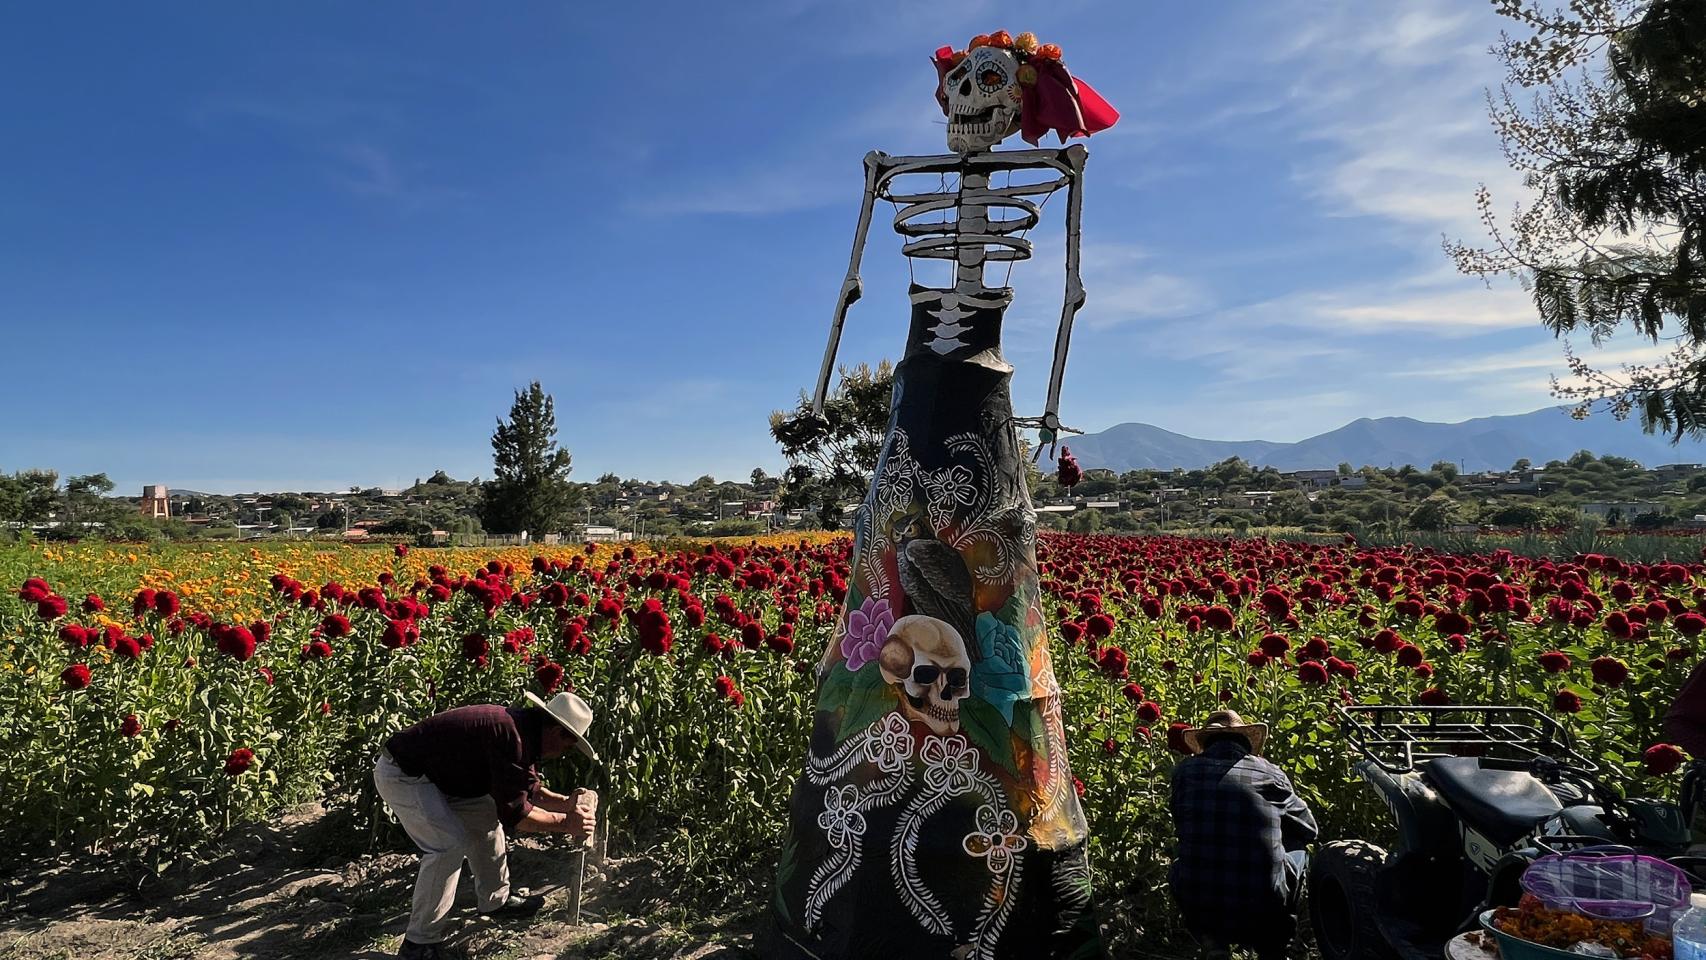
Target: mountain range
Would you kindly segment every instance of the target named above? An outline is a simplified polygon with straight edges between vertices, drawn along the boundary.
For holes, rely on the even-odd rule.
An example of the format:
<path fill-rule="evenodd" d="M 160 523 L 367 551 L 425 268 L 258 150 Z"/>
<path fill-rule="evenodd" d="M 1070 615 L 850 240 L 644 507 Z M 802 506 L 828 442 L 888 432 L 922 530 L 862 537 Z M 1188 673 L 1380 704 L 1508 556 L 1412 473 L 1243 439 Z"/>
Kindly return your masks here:
<path fill-rule="evenodd" d="M 1517 459 L 1528 458 L 1536 467 L 1550 460 L 1564 460 L 1580 450 L 1631 458 L 1649 467 L 1678 462 L 1706 462 L 1706 444 L 1689 440 L 1673 445 L 1666 436 L 1645 434 L 1636 421 L 1620 421 L 1603 414 L 1575 421 L 1563 407 L 1549 407 L 1526 414 L 1485 417 L 1454 423 L 1427 422 L 1405 417 L 1361 418 L 1334 430 L 1294 442 L 1201 440 L 1142 423 L 1123 423 L 1097 433 L 1070 438 L 1067 444 L 1083 469 L 1108 468 L 1120 472 L 1135 469 L 1201 469 L 1234 456 L 1256 466 L 1270 466 L 1280 470 L 1331 469 L 1344 461 L 1354 466 L 1395 467 L 1410 464 L 1424 469 L 1439 461 L 1451 461 L 1467 472 L 1508 469 Z"/>

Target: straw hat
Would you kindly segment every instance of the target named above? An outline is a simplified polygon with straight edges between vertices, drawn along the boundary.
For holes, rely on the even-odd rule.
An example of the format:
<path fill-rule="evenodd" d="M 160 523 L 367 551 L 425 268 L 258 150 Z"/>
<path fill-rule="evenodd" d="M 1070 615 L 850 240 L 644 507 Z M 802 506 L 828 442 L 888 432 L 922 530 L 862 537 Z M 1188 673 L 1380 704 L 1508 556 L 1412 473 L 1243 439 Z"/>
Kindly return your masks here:
<path fill-rule="evenodd" d="M 1260 723 L 1246 723 L 1240 715 L 1230 710 L 1221 710 L 1210 713 L 1202 726 L 1181 731 L 1180 738 L 1186 751 L 1193 755 L 1203 752 L 1204 740 L 1225 734 L 1239 734 L 1248 741 L 1253 754 L 1260 755 L 1268 732 L 1267 724 Z"/>
<path fill-rule="evenodd" d="M 542 709 L 569 732 L 576 747 L 587 756 L 597 762 L 599 758 L 585 736 L 592 720 L 592 710 L 583 700 L 573 693 L 559 692 L 548 703 L 531 692 L 524 692 L 525 697 L 535 706 Z"/>

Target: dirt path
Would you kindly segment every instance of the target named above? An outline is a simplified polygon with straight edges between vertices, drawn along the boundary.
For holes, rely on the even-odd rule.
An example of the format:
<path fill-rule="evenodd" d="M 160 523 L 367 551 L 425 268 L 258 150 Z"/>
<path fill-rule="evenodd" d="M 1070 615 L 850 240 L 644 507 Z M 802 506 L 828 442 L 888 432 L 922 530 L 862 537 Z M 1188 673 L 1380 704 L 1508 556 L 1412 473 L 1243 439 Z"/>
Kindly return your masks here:
<path fill-rule="evenodd" d="M 224 841 L 211 860 L 138 885 L 95 859 L 85 858 L 0 879 L 0 960 L 47 960 L 53 958 L 268 960 L 302 957 L 352 957 L 370 960 L 394 956 L 403 934 L 416 859 L 404 850 L 349 857 L 330 839 L 341 827 L 319 807 L 308 807 Z M 756 910 L 707 921 L 691 921 L 660 884 L 668 868 L 643 856 L 611 861 L 588 878 L 579 927 L 568 924 L 569 867 L 561 843 L 525 837 L 511 852 L 512 881 L 548 897 L 544 911 L 527 921 L 497 925 L 475 917 L 470 883 L 462 883 L 450 945 L 451 956 L 524 960 L 621 957 L 648 960 L 731 960 L 755 956 L 750 947 L 759 916 Z"/>

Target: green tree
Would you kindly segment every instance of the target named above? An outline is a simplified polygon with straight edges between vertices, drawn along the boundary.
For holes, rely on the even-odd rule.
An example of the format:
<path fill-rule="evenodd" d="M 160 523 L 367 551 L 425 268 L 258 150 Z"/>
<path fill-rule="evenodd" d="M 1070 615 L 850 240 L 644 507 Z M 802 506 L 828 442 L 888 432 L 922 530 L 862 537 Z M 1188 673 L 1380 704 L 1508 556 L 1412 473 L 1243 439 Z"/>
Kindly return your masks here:
<path fill-rule="evenodd" d="M 1487 515 L 1487 521 L 1496 527 L 1507 528 L 1531 529 L 1543 526 L 1547 518 L 1545 509 L 1532 504 L 1512 504 L 1498 508 Z"/>
<path fill-rule="evenodd" d="M 117 515 L 123 509 L 120 505 L 106 499 L 105 495 L 111 492 L 115 485 L 103 472 L 89 475 L 74 476 L 67 479 L 62 499 L 63 515 L 63 527 L 85 531 L 94 526 L 108 526 L 117 520 Z"/>
<path fill-rule="evenodd" d="M 1457 522 L 1460 515 L 1458 504 L 1447 495 L 1436 493 L 1423 500 L 1409 515 L 1407 523 L 1411 529 L 1426 531 L 1439 531 Z"/>
<path fill-rule="evenodd" d="M 433 485 L 449 485 L 452 481 L 448 474 L 441 469 L 435 471 L 428 479 L 425 483 Z"/>
<path fill-rule="evenodd" d="M 571 522 L 579 491 L 568 479 L 572 468 L 570 452 L 557 446 L 553 398 L 534 380 L 526 391 L 516 392 L 508 423 L 500 420 L 493 435 L 494 478 L 484 486 L 481 519 L 486 530 L 503 534 L 524 532 L 536 539 L 547 533 L 562 532 Z"/>
<path fill-rule="evenodd" d="M 1485 250 L 1451 242 L 1446 247 L 1460 271 L 1485 277 L 1514 273 L 1530 290 L 1543 324 L 1559 336 L 1586 332 L 1596 344 L 1619 328 L 1674 346 L 1666 360 L 1610 373 L 1594 369 L 1565 347 L 1573 384 L 1553 386 L 1559 396 L 1573 401 L 1578 418 L 1603 405 L 1620 420 L 1636 412 L 1647 431 L 1668 431 L 1675 439 L 1706 434 L 1706 95 L 1706 4 L 1696 0 L 1583 0 L 1558 9 L 1537 0 L 1494 0 L 1500 13 L 1526 26 L 1529 37 L 1505 37 L 1493 48 L 1508 70 L 1501 96 L 1492 102 L 1492 117 L 1510 163 L 1538 195 L 1503 228 L 1485 186 L 1477 193 L 1477 204 L 1494 242 Z M 1604 60 L 1603 76 L 1588 72 Z"/>
<path fill-rule="evenodd" d="M 866 365 L 841 369 L 839 381 L 825 403 L 822 417 L 814 415 L 809 397 L 802 391 L 797 407 L 790 412 L 774 411 L 770 418 L 770 431 L 789 464 L 782 477 L 781 504 L 788 509 L 814 509 L 818 524 L 829 530 L 841 525 L 842 503 L 862 498 L 869 484 L 886 435 L 893 389 L 893 369 L 886 360 L 873 369 Z"/>

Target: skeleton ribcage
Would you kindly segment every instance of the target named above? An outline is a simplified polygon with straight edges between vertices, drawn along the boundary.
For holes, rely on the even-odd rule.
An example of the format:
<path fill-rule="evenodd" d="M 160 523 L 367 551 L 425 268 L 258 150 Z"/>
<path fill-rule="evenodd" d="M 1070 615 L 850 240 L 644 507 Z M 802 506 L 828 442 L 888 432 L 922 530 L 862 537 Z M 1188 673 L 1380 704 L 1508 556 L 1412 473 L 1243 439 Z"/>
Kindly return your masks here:
<path fill-rule="evenodd" d="M 1040 222 L 1041 206 L 1032 197 L 1045 198 L 1069 182 L 1064 175 L 1039 183 L 991 188 L 985 185 L 983 175 L 966 175 L 958 191 L 908 194 L 889 194 L 893 182 L 882 184 L 880 196 L 898 205 L 893 225 L 896 232 L 909 239 L 902 251 L 906 257 L 960 261 L 1018 261 L 1030 258 L 1033 244 L 1022 235 Z M 922 219 L 949 210 L 956 212 L 952 219 Z M 1007 211 L 1017 215 L 990 216 L 999 211 Z"/>

